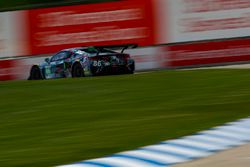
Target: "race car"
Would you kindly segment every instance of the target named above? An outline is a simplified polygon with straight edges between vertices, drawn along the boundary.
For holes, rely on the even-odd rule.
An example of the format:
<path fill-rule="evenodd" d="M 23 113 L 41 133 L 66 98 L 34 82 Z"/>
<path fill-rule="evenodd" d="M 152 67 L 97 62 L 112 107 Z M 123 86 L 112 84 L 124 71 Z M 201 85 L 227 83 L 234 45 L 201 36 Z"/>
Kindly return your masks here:
<path fill-rule="evenodd" d="M 44 62 L 40 64 L 32 66 L 30 72 L 29 80 L 38 80 L 47 79 L 62 78 L 75 77 L 94 76 L 101 75 L 124 74 L 133 74 L 135 69 L 135 61 L 131 58 L 129 54 L 124 53 L 125 49 L 138 47 L 136 45 L 124 45 L 121 52 L 114 51 L 114 49 L 121 49 L 120 46 L 96 47 L 83 47 L 66 49 L 59 52 L 54 55 L 50 58 L 46 58 Z"/>

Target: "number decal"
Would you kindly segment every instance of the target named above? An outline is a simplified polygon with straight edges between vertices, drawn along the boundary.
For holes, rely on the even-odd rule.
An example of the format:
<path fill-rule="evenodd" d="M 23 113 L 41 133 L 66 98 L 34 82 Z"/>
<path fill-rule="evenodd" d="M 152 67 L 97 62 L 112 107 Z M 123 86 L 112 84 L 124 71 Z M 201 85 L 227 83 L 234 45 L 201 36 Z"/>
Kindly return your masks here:
<path fill-rule="evenodd" d="M 100 61 L 93 61 L 93 66 L 96 66 L 94 67 L 98 66 L 98 67 L 102 66 L 102 62 Z"/>
<path fill-rule="evenodd" d="M 100 67 L 102 65 L 101 61 L 98 61 L 98 66 Z"/>

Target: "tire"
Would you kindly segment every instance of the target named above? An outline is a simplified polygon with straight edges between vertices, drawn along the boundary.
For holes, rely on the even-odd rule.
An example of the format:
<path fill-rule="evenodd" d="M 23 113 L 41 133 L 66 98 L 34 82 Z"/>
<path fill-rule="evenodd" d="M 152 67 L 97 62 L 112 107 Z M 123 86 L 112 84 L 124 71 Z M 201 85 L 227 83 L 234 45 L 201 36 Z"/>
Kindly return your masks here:
<path fill-rule="evenodd" d="M 36 66 L 32 66 L 30 73 L 29 81 L 30 80 L 42 80 L 43 78 L 39 67 L 35 65 Z"/>
<path fill-rule="evenodd" d="M 80 63 L 77 63 L 73 65 L 72 72 L 72 77 L 75 78 L 84 77 L 84 72 L 82 67 Z"/>
<path fill-rule="evenodd" d="M 128 74 L 134 74 L 135 68 L 135 64 L 133 62 L 132 64 L 128 66 L 127 71 Z"/>

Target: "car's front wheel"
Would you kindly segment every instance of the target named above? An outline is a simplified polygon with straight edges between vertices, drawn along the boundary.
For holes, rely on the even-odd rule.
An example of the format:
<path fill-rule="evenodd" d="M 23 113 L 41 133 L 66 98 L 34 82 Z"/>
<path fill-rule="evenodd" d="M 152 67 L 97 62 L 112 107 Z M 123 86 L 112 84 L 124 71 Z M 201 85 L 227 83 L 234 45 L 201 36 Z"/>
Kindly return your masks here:
<path fill-rule="evenodd" d="M 76 78 L 79 77 L 84 77 L 84 71 L 80 63 L 77 63 L 73 65 L 72 72 L 72 77 Z"/>
<path fill-rule="evenodd" d="M 35 66 L 32 66 L 30 73 L 29 81 L 30 80 L 42 80 L 43 79 L 40 69 L 37 65 L 33 65 Z"/>
<path fill-rule="evenodd" d="M 135 63 L 133 63 L 129 65 L 127 69 L 127 73 L 130 74 L 134 74 L 135 68 Z"/>

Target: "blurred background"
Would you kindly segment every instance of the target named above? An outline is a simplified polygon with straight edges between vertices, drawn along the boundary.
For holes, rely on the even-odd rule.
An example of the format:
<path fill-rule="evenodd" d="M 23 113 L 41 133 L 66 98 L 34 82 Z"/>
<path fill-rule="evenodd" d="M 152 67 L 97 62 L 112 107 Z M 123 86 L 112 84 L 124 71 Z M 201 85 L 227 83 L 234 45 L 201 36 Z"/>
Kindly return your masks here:
<path fill-rule="evenodd" d="M 59 50 L 72 47 L 129 44 L 134 43 L 138 44 L 141 48 L 130 52 L 137 60 L 137 71 L 145 70 L 171 68 L 177 68 L 225 64 L 245 63 L 249 61 L 249 40 L 250 28 L 248 16 L 249 6 L 249 0 L 232 0 L 228 1 L 210 0 L 199 2 L 191 0 L 121 0 L 114 1 L 106 0 L 75 0 L 53 1 L 0 1 L 0 12 L 0 58 L 1 76 L 0 80 L 8 80 L 8 78 L 21 79 L 26 79 L 31 64 L 40 61 L 40 57 L 50 56 Z M 150 54 L 146 54 L 142 49 L 150 50 Z M 5 60 L 10 58 L 15 60 L 8 63 Z M 7 64 L 13 64 L 9 70 Z M 14 71 L 20 71 L 19 75 Z"/>
<path fill-rule="evenodd" d="M 0 166 L 7 167 L 36 167 L 53 166 L 72 163 L 82 160 L 110 155 L 114 153 L 157 143 L 170 139 L 174 139 L 245 117 L 250 116 L 250 74 L 249 69 L 250 53 L 250 23 L 249 18 L 250 0 L 95 0 L 0 0 Z M 84 46 L 124 45 L 127 44 L 138 44 L 139 48 L 126 50 L 135 61 L 136 75 L 129 75 L 98 77 L 85 77 L 77 79 L 65 79 L 34 81 L 27 81 L 31 66 L 43 62 L 45 58 L 51 56 L 62 49 Z M 192 70 L 198 67 L 208 67 L 247 64 L 241 69 L 216 69 Z M 191 70 L 175 70 L 177 69 L 193 69 Z M 222 137 L 222 144 L 226 137 Z"/>

